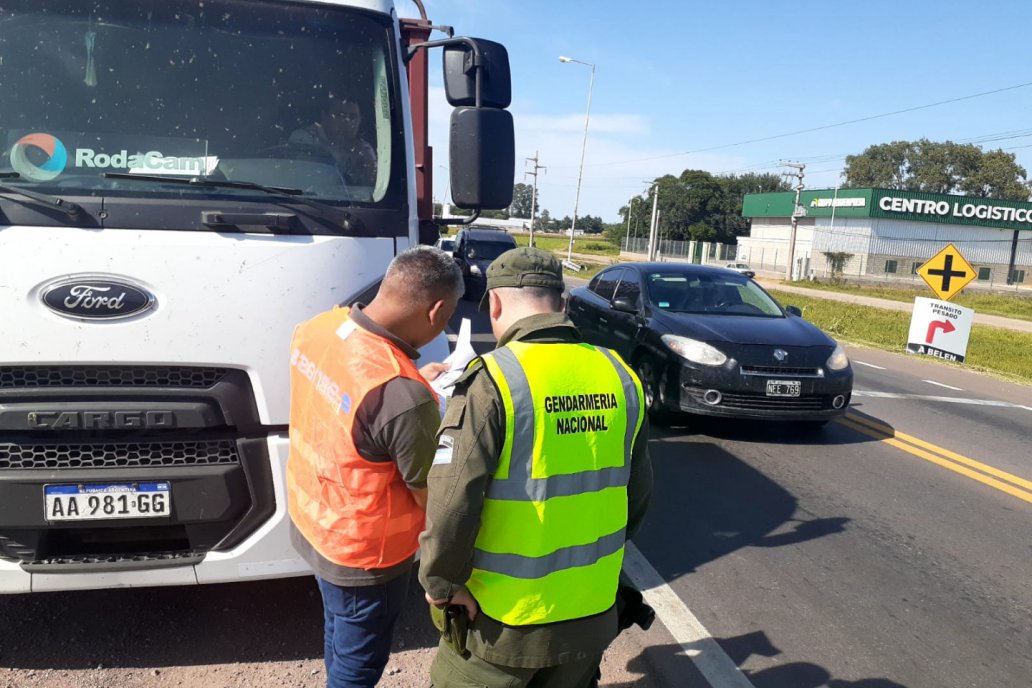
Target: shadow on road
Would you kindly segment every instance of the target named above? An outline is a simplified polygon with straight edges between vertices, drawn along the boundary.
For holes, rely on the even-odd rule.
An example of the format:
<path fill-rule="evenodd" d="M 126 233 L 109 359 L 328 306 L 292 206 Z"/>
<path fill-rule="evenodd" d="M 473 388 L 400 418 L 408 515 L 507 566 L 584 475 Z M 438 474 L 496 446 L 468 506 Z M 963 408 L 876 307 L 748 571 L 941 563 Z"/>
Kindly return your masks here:
<path fill-rule="evenodd" d="M 63 669 L 165 667 L 252 662 L 321 659 L 323 654 L 321 598 L 312 576 L 279 580 L 204 586 L 102 590 L 6 596 L 0 598 L 0 667 L 22 669 Z M 395 650 L 436 647 L 438 636 L 429 619 L 423 594 L 413 576 L 409 599 L 395 633 Z"/>
<path fill-rule="evenodd" d="M 647 647 L 626 663 L 627 671 L 643 677 L 630 682 L 606 683 L 604 674 L 602 685 L 608 688 L 644 688 L 656 685 L 675 685 L 679 688 L 711 688 L 709 684 L 679 644 L 664 644 Z M 821 666 L 807 662 L 794 662 L 757 670 L 744 670 L 743 674 L 755 688 L 907 688 L 903 684 L 884 678 L 867 678 L 855 680 L 837 679 Z M 775 657 L 781 653 L 762 632 L 758 631 L 740 636 L 715 639 L 735 664 L 741 667 L 751 656 Z M 658 681 L 659 676 L 666 680 Z"/>
<path fill-rule="evenodd" d="M 774 547 L 789 545 L 842 532 L 850 519 L 837 517 L 802 520 L 796 517 L 797 499 L 775 482 L 721 447 L 707 442 L 685 440 L 672 431 L 661 431 L 649 446 L 656 478 L 652 506 L 644 524 L 635 541 L 664 579 L 670 581 L 710 561 L 747 546 Z"/>

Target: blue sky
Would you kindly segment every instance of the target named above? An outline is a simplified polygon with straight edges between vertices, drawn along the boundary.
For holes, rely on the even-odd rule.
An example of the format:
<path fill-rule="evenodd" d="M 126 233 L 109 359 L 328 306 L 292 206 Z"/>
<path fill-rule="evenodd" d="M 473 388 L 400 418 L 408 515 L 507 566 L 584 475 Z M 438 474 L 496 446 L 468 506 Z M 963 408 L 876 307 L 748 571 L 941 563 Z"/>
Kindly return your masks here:
<path fill-rule="evenodd" d="M 717 172 L 782 172 L 778 160 L 805 162 L 807 188 L 834 187 L 845 157 L 876 143 L 922 138 L 980 143 L 986 150 L 1001 148 L 1016 153 L 1019 163 L 1032 172 L 1032 2 L 873 0 L 862 3 L 741 1 L 711 2 L 570 2 L 539 0 L 425 0 L 429 16 L 436 23 L 453 25 L 457 34 L 484 37 L 507 45 L 513 76 L 513 113 L 516 124 L 517 181 L 524 181 L 524 159 L 537 152 L 547 170 L 539 178 L 539 206 L 558 218 L 573 213 L 590 75 L 588 66 L 559 63 L 559 54 L 596 64 L 579 212 L 617 221 L 619 208 L 656 176 L 694 168 Z M 431 137 L 439 167 L 447 164 L 447 107 L 441 92 L 432 96 Z M 918 110 L 790 136 L 779 136 L 1000 89 L 1009 90 Z M 447 194 L 447 175 L 443 167 L 436 170 L 435 197 Z M 439 60 L 432 65 L 431 87 L 441 84 Z M 415 13 L 402 0 L 398 6 L 403 15 Z"/>

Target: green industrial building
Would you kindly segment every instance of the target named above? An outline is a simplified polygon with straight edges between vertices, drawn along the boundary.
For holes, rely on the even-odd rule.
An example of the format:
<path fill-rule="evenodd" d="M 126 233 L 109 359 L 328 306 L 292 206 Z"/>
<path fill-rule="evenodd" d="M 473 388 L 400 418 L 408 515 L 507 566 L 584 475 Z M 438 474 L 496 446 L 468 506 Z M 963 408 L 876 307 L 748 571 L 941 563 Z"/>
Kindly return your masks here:
<path fill-rule="evenodd" d="M 988 285 L 1020 285 L 1032 276 L 1032 203 L 973 197 L 875 188 L 811 190 L 800 192 L 799 208 L 794 210 L 797 220 L 794 275 L 799 278 L 832 276 L 832 266 L 839 262 L 844 277 L 877 280 L 920 281 L 915 269 L 951 242 L 976 269 L 978 282 Z M 787 271 L 795 192 L 746 194 L 743 205 L 743 216 L 751 219 L 750 235 L 738 239 L 738 258 L 761 270 L 783 273 Z"/>

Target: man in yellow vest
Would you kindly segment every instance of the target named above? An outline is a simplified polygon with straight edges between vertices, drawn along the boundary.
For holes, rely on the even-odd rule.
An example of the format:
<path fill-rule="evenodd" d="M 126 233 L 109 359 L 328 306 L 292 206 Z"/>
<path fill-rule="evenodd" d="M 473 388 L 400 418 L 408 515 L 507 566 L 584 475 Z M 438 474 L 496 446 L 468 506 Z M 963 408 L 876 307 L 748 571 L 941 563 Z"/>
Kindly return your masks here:
<path fill-rule="evenodd" d="M 460 686 L 582 688 L 590 684 L 606 647 L 618 633 L 615 603 L 625 541 L 634 534 L 641 522 L 653 487 L 642 388 L 635 374 L 614 352 L 582 343 L 578 331 L 562 311 L 563 280 L 560 263 L 552 255 L 536 249 L 520 248 L 503 253 L 487 270 L 487 289 L 480 309 L 487 310 L 499 348 L 475 361 L 459 380 L 444 417 L 428 482 L 427 531 L 419 538 L 422 549 L 419 575 L 429 604 L 465 614 L 469 634 L 450 632 L 441 641 L 430 673 L 434 688 Z M 463 619 L 447 615 L 447 624 L 461 627 Z"/>
<path fill-rule="evenodd" d="M 379 681 L 388 660 L 393 629 L 407 591 L 419 538 L 425 522 L 426 478 L 437 444 L 435 435 L 441 420 L 439 400 L 425 378 L 435 378 L 444 366 L 434 363 L 417 370 L 418 351 L 443 331 L 463 291 L 462 274 L 452 257 L 437 249 L 423 246 L 403 251 L 391 263 L 376 297 L 367 305 L 333 309 L 300 324 L 295 330 L 291 353 L 290 451 L 287 468 L 287 490 L 293 545 L 314 570 L 324 602 L 326 684 L 331 688 L 372 688 Z"/>

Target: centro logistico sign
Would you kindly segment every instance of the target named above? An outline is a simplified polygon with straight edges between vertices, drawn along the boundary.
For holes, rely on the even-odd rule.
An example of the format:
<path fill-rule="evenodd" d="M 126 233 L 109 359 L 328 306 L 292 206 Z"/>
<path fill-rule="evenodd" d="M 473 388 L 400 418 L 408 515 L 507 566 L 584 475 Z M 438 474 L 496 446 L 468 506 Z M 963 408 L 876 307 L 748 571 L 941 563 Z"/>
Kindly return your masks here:
<path fill-rule="evenodd" d="M 1032 223 L 1032 208 L 1018 208 L 993 204 L 964 201 L 930 200 L 885 196 L 879 199 L 878 205 L 881 211 L 917 215 L 928 215 L 948 218 L 969 219 L 1025 224 Z"/>

